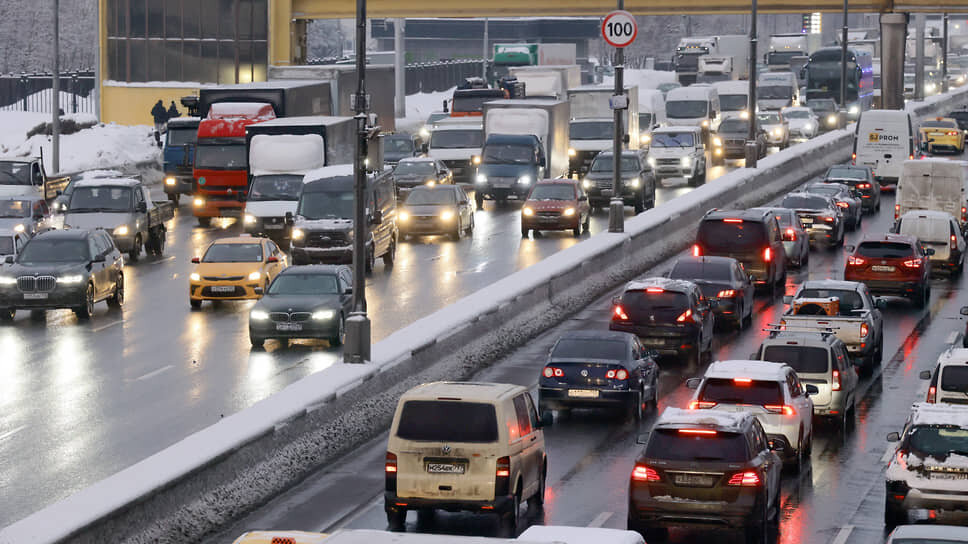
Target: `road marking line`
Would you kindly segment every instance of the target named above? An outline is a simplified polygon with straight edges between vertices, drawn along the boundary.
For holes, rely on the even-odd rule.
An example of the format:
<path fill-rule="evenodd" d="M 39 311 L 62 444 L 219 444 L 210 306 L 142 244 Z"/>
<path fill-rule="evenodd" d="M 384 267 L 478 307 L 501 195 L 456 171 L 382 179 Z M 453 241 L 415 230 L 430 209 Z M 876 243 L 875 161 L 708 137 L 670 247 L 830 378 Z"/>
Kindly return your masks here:
<path fill-rule="evenodd" d="M 949 335 L 946 341 L 947 344 L 953 344 L 955 341 L 957 337 L 958 333 L 957 331 L 952 331 Z"/>
<path fill-rule="evenodd" d="M 589 523 L 587 527 L 592 528 L 600 528 L 613 516 L 614 512 L 602 512 L 597 516 Z"/>
<path fill-rule="evenodd" d="M 0 434 L 0 441 L 2 441 L 27 428 L 27 425 L 23 425 L 12 430 L 2 434 Z"/>
<path fill-rule="evenodd" d="M 96 333 L 119 324 L 123 322 L 123 320 L 117 320 L 112 322 L 93 329 L 91 331 Z"/>
<path fill-rule="evenodd" d="M 849 525 L 840 529 L 837 535 L 831 544 L 846 544 L 848 538 L 854 529 L 854 525 Z"/>
<path fill-rule="evenodd" d="M 130 381 L 140 381 L 149 379 L 158 375 L 164 372 L 173 368 L 173 365 L 168 365 L 158 369 L 154 371 L 150 372 Z"/>

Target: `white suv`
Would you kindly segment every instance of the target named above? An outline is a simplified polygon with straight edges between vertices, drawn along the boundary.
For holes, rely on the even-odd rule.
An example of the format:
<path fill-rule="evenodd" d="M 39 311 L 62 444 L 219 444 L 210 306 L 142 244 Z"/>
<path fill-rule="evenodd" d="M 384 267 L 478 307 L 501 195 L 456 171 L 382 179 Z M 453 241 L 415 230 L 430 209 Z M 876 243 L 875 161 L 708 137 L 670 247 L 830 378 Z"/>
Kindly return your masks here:
<path fill-rule="evenodd" d="M 728 360 L 711 363 L 703 377 L 687 380 L 687 387 L 697 390 L 689 405 L 690 409 L 715 409 L 726 411 L 749 411 L 755 415 L 765 430 L 774 450 L 798 472 L 812 449 L 812 429 L 813 403 L 809 396 L 818 393 L 818 388 L 811 384 L 802 385 L 794 369 L 788 365 L 765 361 L 741 360 Z"/>
<path fill-rule="evenodd" d="M 930 379 L 931 383 L 927 395 L 926 402 L 931 403 L 960 404 L 964 405 L 968 404 L 968 349 L 962 348 L 952 348 L 947 350 L 940 355 L 934 372 L 926 370 L 920 373 L 921 379 Z"/>

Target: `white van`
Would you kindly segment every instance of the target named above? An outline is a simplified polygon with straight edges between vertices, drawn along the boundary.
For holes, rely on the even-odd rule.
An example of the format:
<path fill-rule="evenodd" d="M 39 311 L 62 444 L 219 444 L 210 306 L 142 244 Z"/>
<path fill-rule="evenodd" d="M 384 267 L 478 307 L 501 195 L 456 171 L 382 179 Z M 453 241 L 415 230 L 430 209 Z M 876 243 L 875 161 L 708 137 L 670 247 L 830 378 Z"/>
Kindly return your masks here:
<path fill-rule="evenodd" d="M 964 231 L 968 222 L 966 179 L 966 171 L 968 162 L 929 158 L 921 160 L 908 160 L 903 163 L 895 197 L 895 220 L 911 210 L 933 210 L 945 212 L 956 218 Z"/>
<path fill-rule="evenodd" d="M 717 91 L 720 107 L 722 114 L 732 113 L 736 113 L 745 119 L 749 118 L 749 81 L 721 81 L 713 84 Z"/>
<path fill-rule="evenodd" d="M 869 110 L 863 112 L 855 126 L 855 138 L 852 159 L 853 164 L 871 167 L 875 178 L 881 186 L 896 184 L 900 178 L 902 166 L 906 160 L 914 159 L 915 150 L 918 149 L 918 132 L 912 114 L 902 110 Z"/>
<path fill-rule="evenodd" d="M 680 87 L 669 90 L 666 96 L 666 116 L 671 126 L 701 126 L 704 142 L 708 144 L 708 139 L 711 128 L 717 127 L 720 119 L 720 104 L 717 89 L 707 84 L 696 84 L 686 87 Z"/>
<path fill-rule="evenodd" d="M 665 99 L 661 91 L 654 89 L 645 89 L 639 88 L 639 119 L 640 147 L 648 147 L 651 140 L 651 134 L 654 129 L 663 126 L 667 125 Z"/>
<path fill-rule="evenodd" d="M 897 220 L 893 231 L 903 235 L 909 235 L 917 238 L 923 247 L 933 249 L 934 253 L 929 256 L 932 273 L 940 272 L 949 273 L 956 276 L 962 272 L 963 268 L 966 245 L 960 226 L 954 217 L 948 213 L 934 210 L 921 210 L 906 213 Z"/>
<path fill-rule="evenodd" d="M 446 535 L 419 533 L 404 533 L 362 529 L 342 529 L 331 534 L 325 538 L 325 544 L 478 544 L 538 544 L 533 542 L 523 541 L 519 539 L 486 537 Z M 293 541 L 279 541 L 273 540 L 272 544 L 287 544 Z"/>
<path fill-rule="evenodd" d="M 800 105 L 799 88 L 798 80 L 793 72 L 764 72 L 757 78 L 757 107 L 762 110 L 777 110 L 787 107 Z"/>

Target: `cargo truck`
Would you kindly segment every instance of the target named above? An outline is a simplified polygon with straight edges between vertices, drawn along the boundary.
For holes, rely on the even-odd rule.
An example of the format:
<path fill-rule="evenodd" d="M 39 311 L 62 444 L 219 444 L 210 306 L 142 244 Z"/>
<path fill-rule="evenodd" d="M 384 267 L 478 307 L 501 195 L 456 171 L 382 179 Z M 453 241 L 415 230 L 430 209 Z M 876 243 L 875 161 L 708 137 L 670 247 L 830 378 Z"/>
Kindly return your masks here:
<path fill-rule="evenodd" d="M 195 146 L 200 121 L 199 117 L 182 117 L 169 120 L 163 149 L 164 189 L 168 199 L 177 205 L 182 194 L 191 194 L 193 190 L 193 170 Z"/>
<path fill-rule="evenodd" d="M 734 73 L 732 57 L 715 57 L 707 55 L 699 58 L 697 77 L 697 82 L 702 83 L 711 83 L 738 79 L 737 74 Z"/>
<path fill-rule="evenodd" d="M 749 68 L 749 37 L 745 35 L 721 35 L 716 37 L 716 52 L 711 56 L 723 58 L 729 58 L 732 70 L 732 79 L 748 79 L 750 71 Z"/>
<path fill-rule="evenodd" d="M 731 59 L 732 71 L 736 73 L 737 78 L 748 77 L 749 70 L 748 61 L 749 42 L 748 37 L 737 35 L 724 35 L 720 36 L 682 38 L 677 46 L 674 58 L 674 63 L 678 82 L 684 86 L 696 83 L 699 70 L 699 59 L 705 56 L 716 57 L 727 57 Z"/>
<path fill-rule="evenodd" d="M 200 89 L 198 107 L 199 116 L 205 119 L 212 104 L 233 102 L 264 103 L 272 106 L 275 117 L 287 117 L 332 114 L 329 82 L 309 80 L 276 80 L 272 81 L 227 85 Z"/>
<path fill-rule="evenodd" d="M 568 90 L 568 97 L 571 113 L 571 119 L 569 123 L 569 175 L 577 174 L 584 175 L 592 161 L 599 152 L 612 149 L 614 136 L 614 115 L 609 106 L 609 101 L 614 92 L 614 88 L 610 86 L 586 86 Z M 624 134 L 631 135 L 623 149 L 639 149 L 641 141 L 639 121 L 639 91 L 637 86 L 626 86 L 625 91 L 629 99 L 628 108 L 623 111 Z"/>
<path fill-rule="evenodd" d="M 286 212 L 295 213 L 304 175 L 310 171 L 326 166 L 352 164 L 354 158 L 356 123 L 352 117 L 304 116 L 276 119 L 246 126 L 246 144 L 248 160 L 248 188 L 244 207 L 243 231 L 256 235 L 264 235 L 280 242 L 281 247 L 287 247 L 291 228 L 285 222 Z"/>
<path fill-rule="evenodd" d="M 520 82 L 524 83 L 525 98 L 533 98 L 559 100 L 566 99 L 568 90 L 581 86 L 581 71 L 579 65 L 567 65 L 543 66 L 513 67 L 509 69 L 510 76 L 515 78 Z"/>
<path fill-rule="evenodd" d="M 483 144 L 483 117 L 459 117 L 452 119 L 448 118 L 437 122 L 431 131 L 428 142 L 424 146 L 423 151 L 431 158 L 442 161 L 453 174 L 455 183 L 473 184 L 475 169 L 472 161 L 473 157 L 480 155 Z"/>
<path fill-rule="evenodd" d="M 821 47 L 822 41 L 822 34 L 794 33 L 796 34 L 775 34 L 770 37 L 768 49 L 765 60 L 769 71 L 788 71 L 792 69 L 791 60 L 795 57 L 808 56 Z"/>
<path fill-rule="evenodd" d="M 545 43 L 539 44 L 516 43 L 512 44 L 493 44 L 493 57 L 491 62 L 490 79 L 490 84 L 496 86 L 498 81 L 509 74 L 509 68 L 517 66 L 564 65 L 573 65 L 577 63 L 577 48 L 575 43 Z"/>

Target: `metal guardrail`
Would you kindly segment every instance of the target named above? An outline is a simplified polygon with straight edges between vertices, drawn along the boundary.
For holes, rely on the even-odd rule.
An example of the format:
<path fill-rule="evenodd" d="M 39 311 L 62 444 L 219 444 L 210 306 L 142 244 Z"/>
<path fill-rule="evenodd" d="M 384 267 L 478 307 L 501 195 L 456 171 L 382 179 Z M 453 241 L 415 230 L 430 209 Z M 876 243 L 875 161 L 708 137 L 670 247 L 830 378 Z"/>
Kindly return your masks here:
<path fill-rule="evenodd" d="M 29 73 L 23 72 L 19 74 L 0 74 L 0 110 L 51 113 L 51 95 L 53 80 L 52 73 Z M 95 73 L 91 70 L 61 72 L 60 77 L 61 96 L 59 102 L 60 109 L 65 113 L 96 113 L 96 106 L 94 101 Z"/>

